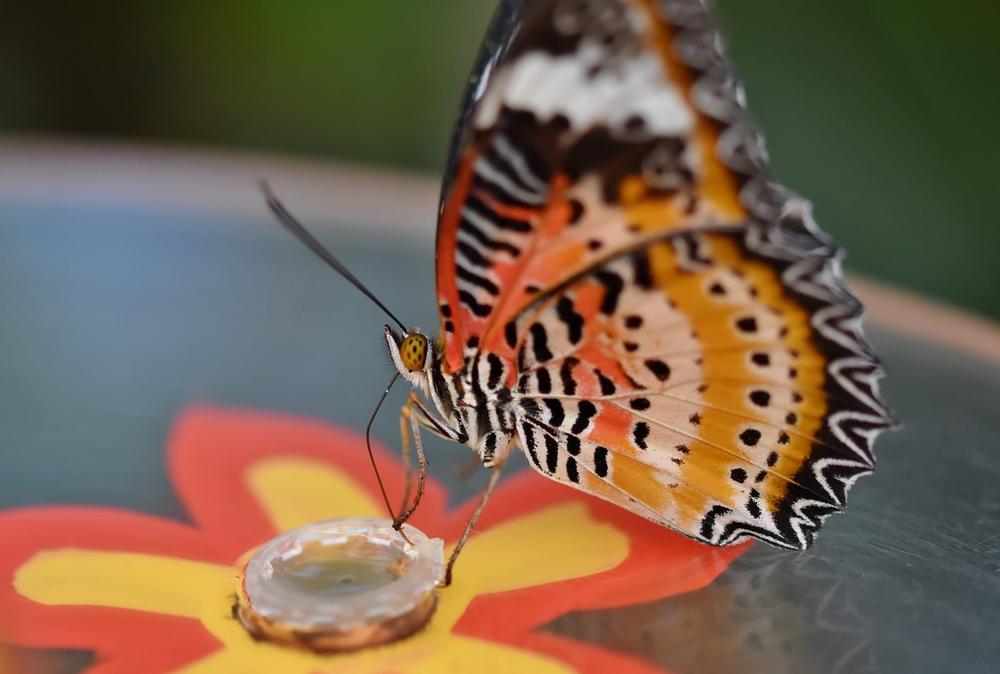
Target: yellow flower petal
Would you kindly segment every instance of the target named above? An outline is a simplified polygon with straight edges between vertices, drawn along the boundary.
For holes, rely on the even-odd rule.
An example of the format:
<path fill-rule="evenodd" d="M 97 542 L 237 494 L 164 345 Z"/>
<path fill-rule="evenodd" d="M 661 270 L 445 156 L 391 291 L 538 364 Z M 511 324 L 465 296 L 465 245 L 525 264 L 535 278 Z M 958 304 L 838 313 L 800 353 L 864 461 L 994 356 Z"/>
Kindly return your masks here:
<path fill-rule="evenodd" d="M 214 599 L 219 587 L 231 587 L 234 575 L 233 568 L 212 564 L 146 554 L 90 551 L 75 549 L 60 549 L 40 552 L 21 566 L 14 577 L 14 588 L 24 596 L 42 604 L 79 605 L 95 605 L 135 609 L 185 617 L 199 617 L 205 603 Z"/>
<path fill-rule="evenodd" d="M 253 642 L 243 647 L 229 647 L 179 670 L 175 674 L 275 674 L 383 674 L 387 672 L 413 674 L 433 674 L 475 672 L 479 674 L 508 674 L 512 672 L 530 672 L 534 674 L 571 674 L 574 670 L 558 660 L 538 654 L 460 636 L 451 636 L 446 639 L 428 638 L 421 635 L 411 640 L 369 651 L 326 656 Z"/>
<path fill-rule="evenodd" d="M 486 674 L 527 671 L 543 674 L 565 674 L 573 670 L 555 658 L 453 633 L 452 628 L 476 595 L 534 586 L 601 572 L 620 564 L 628 555 L 628 538 L 613 527 L 593 520 L 582 503 L 569 503 L 520 517 L 484 531 L 471 539 L 458 565 L 455 584 L 440 592 L 438 611 L 424 631 L 398 643 L 358 653 L 324 656 L 255 641 L 230 614 L 237 573 L 234 568 L 143 554 L 66 549 L 43 552 L 30 559 L 15 575 L 15 588 L 26 597 L 46 604 L 82 604 L 119 607 L 196 618 L 224 645 L 217 652 L 180 670 L 186 674 L 273 674 L 354 673 L 358 674 L 463 672 L 472 670 Z M 324 463 L 299 459 L 277 459 L 258 464 L 249 471 L 246 479 L 278 531 L 286 530 L 312 521 L 341 516 L 381 515 L 380 505 L 346 475 Z"/>
<path fill-rule="evenodd" d="M 553 507 L 511 520 L 484 532 L 472 539 L 462 554 L 456 568 L 456 586 L 463 589 L 475 587 L 477 593 L 496 592 L 539 585 L 601 572 L 617 566 L 628 556 L 630 539 L 614 527 L 592 519 L 583 503 L 575 502 Z"/>
<path fill-rule="evenodd" d="M 449 628 L 461 615 L 469 601 L 476 595 L 530 587 L 603 572 L 616 566 L 626 559 L 629 551 L 629 538 L 612 526 L 598 522 L 590 517 L 585 505 L 577 502 L 548 508 L 542 511 L 514 519 L 487 530 L 471 539 L 456 564 L 454 584 L 442 592 L 442 601 L 434 621 L 447 621 Z M 461 601 L 452 601 L 457 595 L 462 595 Z"/>
<path fill-rule="evenodd" d="M 280 458 L 263 461 L 255 465 L 248 471 L 247 478 L 248 486 L 257 498 L 277 531 L 282 532 L 312 522 L 341 517 L 385 516 L 385 509 L 348 475 L 332 468 L 329 464 L 315 460 Z"/>
<path fill-rule="evenodd" d="M 529 672 L 533 674 L 570 674 L 576 671 L 559 660 L 528 651 L 521 650 L 504 645 L 453 635 L 447 642 L 440 643 L 439 650 L 430 657 L 412 662 L 405 667 L 400 667 L 397 671 L 404 671 L 408 674 L 439 674 L 447 672 L 461 673 L 473 671 L 479 674 L 509 674 L 513 672 Z M 370 673 L 390 671 L 385 669 L 371 669 Z M 340 671 L 331 667 L 328 671 Z"/>
<path fill-rule="evenodd" d="M 272 647 L 267 644 L 254 644 L 241 649 L 227 648 L 175 671 L 176 674 L 317 674 L 322 671 L 318 656 L 292 649 Z"/>

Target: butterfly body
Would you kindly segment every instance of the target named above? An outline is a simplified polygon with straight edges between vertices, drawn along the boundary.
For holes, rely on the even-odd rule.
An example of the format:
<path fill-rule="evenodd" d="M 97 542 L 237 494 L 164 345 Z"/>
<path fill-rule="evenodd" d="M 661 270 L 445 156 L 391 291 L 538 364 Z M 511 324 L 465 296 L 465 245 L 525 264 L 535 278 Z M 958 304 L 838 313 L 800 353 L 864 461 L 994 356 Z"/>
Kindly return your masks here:
<path fill-rule="evenodd" d="M 385 333 L 391 356 L 399 371 L 432 402 L 438 424 L 431 430 L 443 437 L 468 446 L 479 456 L 486 468 L 502 467 L 516 438 L 518 409 L 514 401 L 514 395 L 508 385 L 514 364 L 494 354 L 477 353 L 469 359 L 467 366 L 454 373 L 446 372 L 440 349 L 430 350 L 422 367 L 417 371 L 409 370 L 401 356 L 401 347 L 407 339 L 396 334 L 387 325 Z"/>

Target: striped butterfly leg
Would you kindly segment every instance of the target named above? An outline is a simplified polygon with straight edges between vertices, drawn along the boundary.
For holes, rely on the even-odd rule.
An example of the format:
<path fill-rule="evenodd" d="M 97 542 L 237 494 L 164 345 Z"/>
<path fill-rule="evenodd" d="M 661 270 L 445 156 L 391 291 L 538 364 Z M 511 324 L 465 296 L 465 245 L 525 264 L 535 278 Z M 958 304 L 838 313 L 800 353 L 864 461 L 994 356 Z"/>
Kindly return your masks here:
<path fill-rule="evenodd" d="M 421 438 L 421 429 L 424 428 L 438 435 L 454 441 L 458 439 L 454 432 L 446 425 L 436 420 L 415 392 L 411 392 L 401 411 L 401 433 L 403 462 L 407 477 L 407 481 L 404 493 L 404 509 L 392 524 L 395 529 L 400 530 L 402 526 L 416 510 L 424 492 L 427 462 Z M 477 521 L 481 515 L 499 479 L 501 467 L 497 466 L 491 470 L 490 479 L 480 498 L 448 560 L 443 586 L 450 586 L 452 579 L 452 571 L 460 553 L 466 544 Z M 409 469 L 411 446 L 411 441 L 417 453 L 417 474 L 416 489 L 412 502 L 406 505 L 413 487 L 412 473 Z"/>
<path fill-rule="evenodd" d="M 475 525 L 482 513 L 500 477 L 501 466 L 492 467 L 489 480 L 480 497 L 479 502 L 468 520 L 462 533 L 451 554 L 447 563 L 443 586 L 448 587 L 452 581 L 453 569 L 458 557 L 468 540 Z"/>
<path fill-rule="evenodd" d="M 436 422 L 415 392 L 411 392 L 401 410 L 400 423 L 403 465 L 406 478 L 402 510 L 393 523 L 393 528 L 399 530 L 415 511 L 423 495 L 425 484 L 427 463 L 420 432 L 422 426 L 438 431 L 441 425 Z M 416 450 L 417 458 L 417 471 L 416 490 L 411 502 L 410 496 L 413 489 L 413 479 L 410 467 L 411 441 Z"/>
<path fill-rule="evenodd" d="M 429 410 L 416 392 L 411 392 L 402 408 L 400 417 L 403 465 L 406 481 L 401 513 L 394 521 L 393 525 L 398 531 L 416 509 L 423 495 L 426 475 L 427 462 L 420 433 L 421 429 L 425 429 L 444 439 L 454 442 L 464 442 L 460 435 Z M 410 494 L 414 491 L 410 462 L 411 441 L 416 449 L 417 457 L 417 474 L 416 491 L 411 503 Z"/>
<path fill-rule="evenodd" d="M 401 409 L 400 420 L 401 452 L 402 470 L 405 477 L 404 491 L 401 500 L 399 508 L 400 513 L 404 512 L 407 508 L 411 498 L 411 494 L 413 490 L 413 476 L 411 470 L 411 443 L 410 438 L 411 432 L 410 425 L 409 402 Z"/>

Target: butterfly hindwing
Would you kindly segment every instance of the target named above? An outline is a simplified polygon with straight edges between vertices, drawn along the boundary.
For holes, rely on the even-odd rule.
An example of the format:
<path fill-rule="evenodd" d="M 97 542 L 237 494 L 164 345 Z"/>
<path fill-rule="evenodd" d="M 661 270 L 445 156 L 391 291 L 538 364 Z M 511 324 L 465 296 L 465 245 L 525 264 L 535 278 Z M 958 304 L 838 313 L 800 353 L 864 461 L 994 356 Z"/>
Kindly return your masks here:
<path fill-rule="evenodd" d="M 533 466 L 544 474 L 612 500 L 696 538 L 718 544 L 731 543 L 748 533 L 788 547 L 807 547 L 822 517 L 842 507 L 847 486 L 874 465 L 868 447 L 860 448 L 838 439 L 832 421 L 847 409 L 861 410 L 844 386 L 827 372 L 827 365 L 840 348 L 813 326 L 811 300 L 784 285 L 782 262 L 747 249 L 753 238 L 736 231 L 672 236 L 628 252 L 550 292 L 516 319 L 518 376 L 515 400 L 524 421 L 521 434 Z M 878 406 L 865 410 L 876 427 L 884 422 L 884 411 Z"/>

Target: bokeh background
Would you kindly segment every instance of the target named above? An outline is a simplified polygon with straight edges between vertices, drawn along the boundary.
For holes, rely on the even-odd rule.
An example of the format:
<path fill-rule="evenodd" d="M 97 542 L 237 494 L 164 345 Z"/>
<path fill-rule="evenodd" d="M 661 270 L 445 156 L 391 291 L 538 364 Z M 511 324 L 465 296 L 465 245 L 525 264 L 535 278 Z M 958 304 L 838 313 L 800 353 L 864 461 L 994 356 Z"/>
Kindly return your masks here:
<path fill-rule="evenodd" d="M 0 3 L 0 134 L 50 134 L 266 151 L 368 163 L 435 175 L 443 169 L 447 143 L 466 76 L 495 3 L 491 0 L 430 0 L 194 2 Z M 1000 59 L 1000 5 L 990 0 L 939 3 L 892 0 L 754 0 L 719 0 L 717 4 L 735 65 L 745 79 L 752 109 L 766 132 L 777 176 L 814 201 L 818 219 L 850 252 L 850 268 L 996 318 L 1000 317 L 1000 231 L 994 205 L 1000 153 L 1000 100 L 992 86 Z"/>

